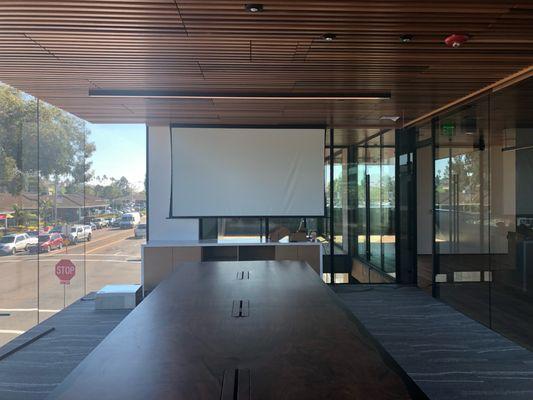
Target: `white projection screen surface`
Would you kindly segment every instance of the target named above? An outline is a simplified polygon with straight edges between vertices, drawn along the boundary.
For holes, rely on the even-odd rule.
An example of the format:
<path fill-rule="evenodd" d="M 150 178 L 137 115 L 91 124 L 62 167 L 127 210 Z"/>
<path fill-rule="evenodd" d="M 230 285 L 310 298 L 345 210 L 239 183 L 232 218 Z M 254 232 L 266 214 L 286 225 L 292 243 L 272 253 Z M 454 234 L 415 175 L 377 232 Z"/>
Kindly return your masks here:
<path fill-rule="evenodd" d="M 172 127 L 171 134 L 172 169 L 171 217 L 201 217 L 320 216 L 324 216 L 324 129 L 239 128 L 210 128 Z"/>

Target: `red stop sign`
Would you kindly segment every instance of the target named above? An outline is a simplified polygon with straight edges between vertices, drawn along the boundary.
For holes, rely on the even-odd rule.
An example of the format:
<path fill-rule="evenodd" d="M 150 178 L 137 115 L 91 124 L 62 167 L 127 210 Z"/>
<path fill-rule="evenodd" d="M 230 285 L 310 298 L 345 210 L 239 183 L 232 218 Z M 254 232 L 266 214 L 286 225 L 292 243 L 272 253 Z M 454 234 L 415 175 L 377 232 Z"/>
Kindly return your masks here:
<path fill-rule="evenodd" d="M 55 274 L 59 279 L 61 284 L 70 284 L 70 281 L 75 275 L 76 266 L 68 259 L 62 259 L 56 264 L 55 269 Z"/>

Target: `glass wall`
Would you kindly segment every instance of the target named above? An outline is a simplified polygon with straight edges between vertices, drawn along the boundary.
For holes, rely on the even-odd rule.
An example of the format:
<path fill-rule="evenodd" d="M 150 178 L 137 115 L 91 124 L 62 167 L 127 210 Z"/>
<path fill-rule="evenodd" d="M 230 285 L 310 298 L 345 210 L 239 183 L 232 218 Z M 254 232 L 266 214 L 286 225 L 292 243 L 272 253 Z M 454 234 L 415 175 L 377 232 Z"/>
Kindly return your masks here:
<path fill-rule="evenodd" d="M 442 299 L 461 308 L 463 312 L 487 324 L 489 319 L 487 304 L 489 297 L 489 282 L 482 279 L 484 272 L 488 270 L 488 231 L 489 227 L 488 200 L 489 186 L 487 181 L 489 164 L 487 147 L 488 135 L 488 99 L 483 99 L 475 103 L 438 118 L 435 137 L 435 220 L 436 262 L 439 274 L 445 275 L 447 279 L 439 285 L 439 294 Z"/>
<path fill-rule="evenodd" d="M 434 170 L 434 229 L 434 253 L 432 260 L 434 294 L 462 312 L 529 348 L 533 348 L 533 314 L 530 309 L 533 302 L 532 278 L 533 242 L 533 120 L 531 111 L 533 90 L 532 78 L 502 89 L 433 119 L 432 139 L 434 143 L 434 158 L 424 157 L 418 160 L 418 170 Z M 422 246 L 419 239 L 419 254 L 422 247 L 429 251 L 428 246 Z M 427 133 L 427 125 L 418 129 Z M 425 281 L 419 278 L 419 286 Z M 423 188 L 418 188 L 419 196 Z"/>
<path fill-rule="evenodd" d="M 87 294 L 111 283 L 140 283 L 140 247 L 143 235 L 142 224 L 134 230 L 131 226 L 120 228 L 120 215 L 129 212 L 139 212 L 144 223 L 145 137 L 145 125 L 127 126 L 108 126 L 92 125 L 70 114 L 8 86 L 0 84 L 0 271 L 0 346 Z"/>
<path fill-rule="evenodd" d="M 38 154 L 39 150 L 38 139 L 39 104 L 38 100 L 4 85 L 0 85 L 0 252 L 0 346 L 35 325 L 40 320 L 39 305 L 39 282 L 38 253 L 29 253 L 28 248 L 37 241 L 36 233 L 39 228 L 39 203 Z"/>
<path fill-rule="evenodd" d="M 355 152 L 357 168 L 357 196 L 355 197 L 357 213 L 356 228 L 356 237 L 355 256 L 369 265 L 378 273 L 394 280 L 396 263 L 395 246 L 395 134 L 394 129 L 381 133 L 358 145 Z"/>
<path fill-rule="evenodd" d="M 489 149 L 490 165 L 490 200 L 489 233 L 490 257 L 489 261 L 491 286 L 490 311 L 492 328 L 517 341 L 533 349 L 533 146 L 533 78 L 503 90 L 491 95 L 491 140 Z"/>

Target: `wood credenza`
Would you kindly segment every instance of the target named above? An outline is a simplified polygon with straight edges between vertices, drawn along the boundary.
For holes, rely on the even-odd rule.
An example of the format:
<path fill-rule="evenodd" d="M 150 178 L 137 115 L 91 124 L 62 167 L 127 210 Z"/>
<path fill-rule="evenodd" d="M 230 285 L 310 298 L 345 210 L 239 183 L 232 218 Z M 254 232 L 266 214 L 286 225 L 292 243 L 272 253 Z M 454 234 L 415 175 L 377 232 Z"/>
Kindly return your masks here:
<path fill-rule="evenodd" d="M 149 242 L 142 247 L 142 278 L 143 290 L 147 292 L 151 291 L 164 279 L 171 275 L 183 262 L 231 261 L 281 261 L 285 260 L 294 261 L 305 261 L 318 274 L 322 277 L 322 245 L 318 242 L 267 242 L 263 241 L 251 242 L 223 242 L 211 240 L 201 240 L 197 241 L 179 241 L 169 242 L 157 241 Z"/>

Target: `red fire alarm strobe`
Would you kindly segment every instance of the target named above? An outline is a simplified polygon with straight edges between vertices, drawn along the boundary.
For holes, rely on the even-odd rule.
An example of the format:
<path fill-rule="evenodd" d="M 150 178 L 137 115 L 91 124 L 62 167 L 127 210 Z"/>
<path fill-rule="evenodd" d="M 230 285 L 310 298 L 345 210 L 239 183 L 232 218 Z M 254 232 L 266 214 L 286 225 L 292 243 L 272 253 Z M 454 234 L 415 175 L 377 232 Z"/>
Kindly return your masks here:
<path fill-rule="evenodd" d="M 464 34 L 453 34 L 447 37 L 446 37 L 444 41 L 447 46 L 455 48 L 459 47 L 463 44 L 468 41 L 469 37 L 468 35 Z"/>

